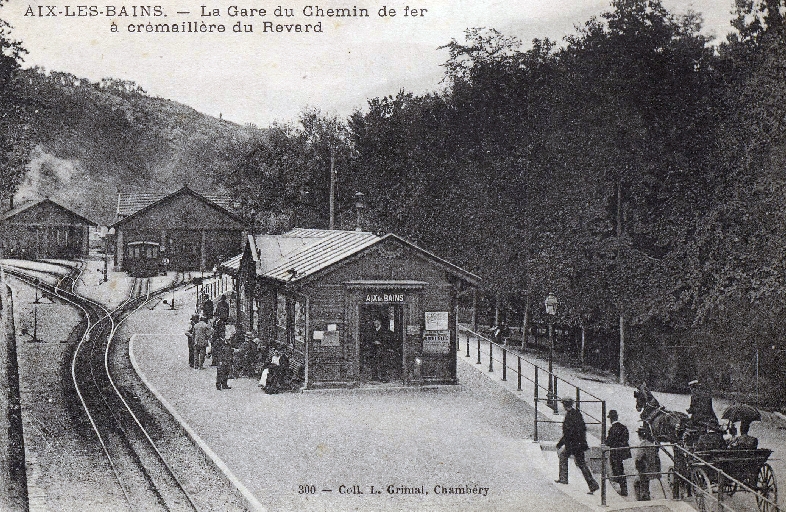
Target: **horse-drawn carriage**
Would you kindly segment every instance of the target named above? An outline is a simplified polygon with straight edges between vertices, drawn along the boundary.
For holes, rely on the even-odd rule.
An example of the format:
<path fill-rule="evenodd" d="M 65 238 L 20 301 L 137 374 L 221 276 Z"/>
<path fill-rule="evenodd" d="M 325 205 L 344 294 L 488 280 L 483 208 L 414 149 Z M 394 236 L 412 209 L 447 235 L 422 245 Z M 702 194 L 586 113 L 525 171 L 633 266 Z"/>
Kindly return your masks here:
<path fill-rule="evenodd" d="M 655 440 L 672 445 L 671 453 L 662 446 L 662 450 L 671 458 L 674 464 L 669 470 L 668 476 L 672 496 L 676 498 L 693 495 L 696 506 L 702 512 L 716 508 L 711 502 L 721 502 L 739 492 L 754 492 L 757 506 L 761 512 L 777 512 L 777 484 L 774 472 L 768 461 L 772 451 L 768 449 L 746 449 L 727 444 L 724 435 L 734 432 L 732 425 L 738 421 L 749 423 L 760 419 L 760 413 L 755 408 L 745 405 L 735 405 L 728 408 L 721 417 L 728 421 L 725 427 L 692 422 L 687 414 L 668 410 L 661 406 L 646 386 L 642 385 L 634 394 L 644 427 L 649 430 Z"/>

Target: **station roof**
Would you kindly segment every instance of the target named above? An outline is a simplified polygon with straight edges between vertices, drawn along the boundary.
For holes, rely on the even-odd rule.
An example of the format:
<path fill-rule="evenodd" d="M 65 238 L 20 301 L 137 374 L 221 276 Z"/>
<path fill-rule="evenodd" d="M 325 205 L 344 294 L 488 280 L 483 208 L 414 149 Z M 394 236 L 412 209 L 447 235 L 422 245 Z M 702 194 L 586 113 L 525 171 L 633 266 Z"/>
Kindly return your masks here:
<path fill-rule="evenodd" d="M 56 209 L 61 210 L 68 215 L 81 221 L 85 224 L 91 226 L 96 226 L 96 223 L 54 201 L 48 198 L 27 201 L 15 206 L 15 207 L 0 214 L 0 222 L 1 222 L 11 219 L 17 215 L 30 209 L 47 205 L 51 205 Z"/>
<path fill-rule="evenodd" d="M 479 283 L 480 278 L 393 234 L 381 236 L 368 232 L 332 230 L 322 230 L 299 228 L 281 235 L 265 235 L 249 236 L 250 249 L 255 262 L 257 275 L 264 278 L 285 283 L 300 281 L 317 273 L 384 240 L 394 239 L 405 245 L 410 247 L 473 284 Z M 228 269 L 230 261 L 234 264 L 234 258 L 221 265 Z M 239 258 L 236 263 L 239 268 Z"/>
<path fill-rule="evenodd" d="M 377 235 L 367 232 L 332 230 L 313 230 L 300 228 L 281 235 L 264 235 L 253 237 L 252 253 L 257 258 L 257 274 L 275 280 L 288 282 L 300 280 L 352 255 L 380 240 Z"/>

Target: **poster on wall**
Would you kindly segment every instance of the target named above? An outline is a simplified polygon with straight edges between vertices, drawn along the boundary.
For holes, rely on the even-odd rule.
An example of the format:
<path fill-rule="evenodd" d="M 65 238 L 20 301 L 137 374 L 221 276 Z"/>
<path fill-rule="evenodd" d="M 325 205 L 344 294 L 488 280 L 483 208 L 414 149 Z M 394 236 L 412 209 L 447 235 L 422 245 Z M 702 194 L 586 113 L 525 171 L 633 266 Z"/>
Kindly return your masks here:
<path fill-rule="evenodd" d="M 425 312 L 425 329 L 428 331 L 441 331 L 449 329 L 448 312 Z"/>
<path fill-rule="evenodd" d="M 425 331 L 423 337 L 423 353 L 438 354 L 448 354 L 450 351 L 450 330 L 441 330 L 439 331 Z"/>

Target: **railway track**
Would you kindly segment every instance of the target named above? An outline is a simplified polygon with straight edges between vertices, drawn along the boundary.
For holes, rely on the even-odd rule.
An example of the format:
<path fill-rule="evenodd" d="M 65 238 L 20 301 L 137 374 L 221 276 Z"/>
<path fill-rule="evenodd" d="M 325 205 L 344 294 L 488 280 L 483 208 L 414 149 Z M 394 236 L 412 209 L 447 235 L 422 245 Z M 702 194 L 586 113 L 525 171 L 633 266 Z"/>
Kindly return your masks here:
<path fill-rule="evenodd" d="M 130 510 L 200 511 L 178 475 L 165 458 L 151 435 L 113 379 L 110 362 L 110 354 L 116 330 L 123 320 L 146 303 L 151 296 L 150 279 L 136 279 L 127 300 L 114 310 L 109 310 L 100 303 L 77 295 L 74 290 L 83 268 L 75 267 L 54 285 L 43 283 L 22 269 L 4 266 L 5 273 L 60 299 L 80 309 L 86 318 L 86 330 L 74 350 L 70 367 L 72 382 L 88 420 L 106 456 Z"/>

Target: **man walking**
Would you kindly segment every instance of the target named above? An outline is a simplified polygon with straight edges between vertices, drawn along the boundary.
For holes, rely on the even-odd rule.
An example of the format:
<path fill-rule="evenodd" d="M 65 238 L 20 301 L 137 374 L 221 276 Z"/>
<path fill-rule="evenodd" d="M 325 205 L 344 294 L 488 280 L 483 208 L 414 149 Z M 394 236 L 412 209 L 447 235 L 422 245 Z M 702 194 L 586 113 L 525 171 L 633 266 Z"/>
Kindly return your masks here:
<path fill-rule="evenodd" d="M 561 401 L 566 412 L 562 428 L 563 434 L 557 445 L 559 460 L 559 479 L 555 483 L 568 484 L 568 461 L 571 455 L 574 457 L 575 464 L 581 471 L 589 488 L 588 494 L 593 494 L 600 487 L 594 479 L 584 457 L 584 452 L 589 449 L 586 439 L 586 426 L 581 413 L 573 407 L 575 402 L 570 398 L 563 398 Z"/>
<path fill-rule="evenodd" d="M 618 411 L 611 409 L 608 414 L 608 418 L 611 423 L 606 440 L 606 445 L 611 448 L 616 448 L 609 452 L 609 460 L 612 474 L 611 481 L 619 483 L 620 489 L 619 494 L 622 496 L 628 496 L 627 479 L 624 475 L 624 466 L 623 461 L 632 457 L 631 451 L 629 447 L 629 432 L 627 427 L 618 421 Z"/>

